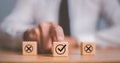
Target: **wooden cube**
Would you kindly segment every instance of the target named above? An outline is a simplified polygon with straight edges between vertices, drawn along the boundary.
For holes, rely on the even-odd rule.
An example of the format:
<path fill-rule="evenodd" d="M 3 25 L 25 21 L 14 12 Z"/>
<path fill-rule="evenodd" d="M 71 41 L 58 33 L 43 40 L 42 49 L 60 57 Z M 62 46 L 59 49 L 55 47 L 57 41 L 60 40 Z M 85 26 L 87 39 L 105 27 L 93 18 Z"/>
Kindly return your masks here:
<path fill-rule="evenodd" d="M 22 51 L 23 55 L 37 55 L 37 42 L 35 41 L 24 41 L 22 44 Z"/>
<path fill-rule="evenodd" d="M 53 56 L 68 56 L 68 42 L 53 42 Z"/>
<path fill-rule="evenodd" d="M 95 43 L 93 42 L 82 42 L 81 45 L 81 55 L 95 55 L 95 48 L 96 50 Z"/>

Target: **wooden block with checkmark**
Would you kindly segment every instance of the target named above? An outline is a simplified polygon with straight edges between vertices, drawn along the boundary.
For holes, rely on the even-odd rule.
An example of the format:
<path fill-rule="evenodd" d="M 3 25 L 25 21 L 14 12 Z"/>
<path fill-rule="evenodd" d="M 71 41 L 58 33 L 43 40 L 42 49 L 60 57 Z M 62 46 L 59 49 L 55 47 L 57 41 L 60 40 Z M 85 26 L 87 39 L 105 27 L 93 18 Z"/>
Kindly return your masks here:
<path fill-rule="evenodd" d="M 53 56 L 68 56 L 68 42 L 53 42 Z"/>
<path fill-rule="evenodd" d="M 37 55 L 37 42 L 35 41 L 23 41 L 22 46 L 22 51 L 23 55 Z"/>
<path fill-rule="evenodd" d="M 95 55 L 95 48 L 96 50 L 95 43 L 93 42 L 82 42 L 81 45 L 81 55 Z"/>

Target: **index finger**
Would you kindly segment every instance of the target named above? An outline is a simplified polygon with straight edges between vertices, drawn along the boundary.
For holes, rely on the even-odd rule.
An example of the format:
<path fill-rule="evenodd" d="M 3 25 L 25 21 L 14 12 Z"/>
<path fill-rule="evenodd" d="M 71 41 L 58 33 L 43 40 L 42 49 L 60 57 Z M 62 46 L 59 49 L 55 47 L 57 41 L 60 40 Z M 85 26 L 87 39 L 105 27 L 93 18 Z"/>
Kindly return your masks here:
<path fill-rule="evenodd" d="M 53 40 L 54 41 L 63 41 L 64 39 L 64 32 L 62 28 L 62 27 L 55 23 L 51 23 L 52 30 Z"/>

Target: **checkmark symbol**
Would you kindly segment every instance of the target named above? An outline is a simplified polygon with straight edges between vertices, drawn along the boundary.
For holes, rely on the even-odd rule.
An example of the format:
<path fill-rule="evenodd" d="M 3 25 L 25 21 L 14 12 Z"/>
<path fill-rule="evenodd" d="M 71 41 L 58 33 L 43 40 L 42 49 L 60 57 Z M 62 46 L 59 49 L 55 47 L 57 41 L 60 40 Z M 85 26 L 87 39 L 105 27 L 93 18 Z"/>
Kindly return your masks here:
<path fill-rule="evenodd" d="M 61 48 L 63 49 L 58 48 L 59 51 L 61 52 L 66 46 L 66 44 Z"/>

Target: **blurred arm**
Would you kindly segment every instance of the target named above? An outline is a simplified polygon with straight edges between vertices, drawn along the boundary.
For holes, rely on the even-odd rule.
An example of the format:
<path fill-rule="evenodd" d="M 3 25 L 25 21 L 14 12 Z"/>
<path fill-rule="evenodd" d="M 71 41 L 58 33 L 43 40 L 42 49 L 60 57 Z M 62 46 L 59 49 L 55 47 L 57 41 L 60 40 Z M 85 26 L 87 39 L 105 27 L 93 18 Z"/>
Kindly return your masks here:
<path fill-rule="evenodd" d="M 120 32 L 119 34 L 120 30 L 120 20 L 119 22 L 120 18 L 120 6 L 118 0 L 109 0 L 111 1 L 107 0 L 102 0 L 101 5 L 102 6 L 101 11 L 102 15 L 110 25 L 110 27 L 100 31 L 101 32 L 98 32 L 96 36 L 97 36 L 97 40 L 96 38 L 97 43 L 103 46 L 111 46 L 116 47 L 117 45 L 117 48 L 120 44 L 120 38 L 119 40 L 120 34 Z"/>
<path fill-rule="evenodd" d="M 72 36 L 78 40 L 78 44 L 80 44 L 81 41 L 94 41 L 94 37 L 95 33 L 96 29 L 95 31 L 97 23 L 98 16 L 99 18 L 100 5 L 98 4 L 100 4 L 99 0 L 91 0 L 93 1 L 89 0 L 69 0 L 68 4 L 69 2 L 69 6 L 70 20 L 71 32 Z"/>
<path fill-rule="evenodd" d="M 13 10 L 10 15 L 7 16 L 1 24 L 0 33 L 1 33 L 0 36 L 0 41 L 3 47 L 6 48 L 17 49 L 15 48 L 21 46 L 22 36 L 23 32 L 27 29 L 33 27 L 32 23 L 33 21 L 33 15 L 32 17 L 33 13 L 33 9 L 32 11 L 33 7 L 34 2 L 35 4 L 35 0 L 18 0 L 16 5 L 14 9 Z"/>

